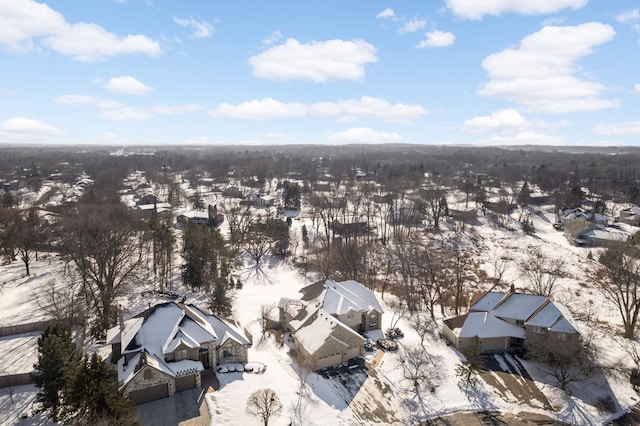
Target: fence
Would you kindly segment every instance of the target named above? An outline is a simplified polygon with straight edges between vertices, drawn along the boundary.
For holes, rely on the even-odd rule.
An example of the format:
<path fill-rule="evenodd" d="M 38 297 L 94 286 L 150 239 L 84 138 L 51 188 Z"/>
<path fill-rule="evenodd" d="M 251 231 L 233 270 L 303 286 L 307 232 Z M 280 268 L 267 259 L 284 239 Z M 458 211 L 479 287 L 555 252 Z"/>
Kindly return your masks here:
<path fill-rule="evenodd" d="M 67 321 L 53 319 L 42 321 L 29 323 L 0 327 L 0 337 L 26 333 L 37 331 L 43 331 L 47 326 L 52 325 L 59 324 L 63 324 Z M 82 325 L 83 322 L 82 318 L 74 318 L 70 321 L 72 325 Z"/>
<path fill-rule="evenodd" d="M 17 374 L 5 375 L 0 376 L 0 388 L 4 388 L 9 387 L 30 384 L 34 383 L 33 379 L 30 373 L 21 373 Z"/>

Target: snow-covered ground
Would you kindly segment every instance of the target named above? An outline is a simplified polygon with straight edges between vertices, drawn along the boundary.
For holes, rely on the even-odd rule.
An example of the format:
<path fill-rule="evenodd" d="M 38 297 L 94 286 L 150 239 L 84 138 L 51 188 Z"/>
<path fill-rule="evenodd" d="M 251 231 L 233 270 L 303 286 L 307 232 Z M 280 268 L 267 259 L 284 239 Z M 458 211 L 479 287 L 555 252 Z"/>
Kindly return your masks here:
<path fill-rule="evenodd" d="M 271 424 L 332 424 L 374 423 L 373 418 L 379 419 L 378 423 L 406 424 L 454 413 L 491 410 L 512 413 L 524 411 L 540 413 L 573 424 L 601 424 L 635 404 L 638 396 L 619 369 L 608 369 L 588 383 L 571 386 L 571 394 L 562 392 L 547 381 L 533 363 L 524 363 L 536 384 L 554 409 L 549 410 L 502 392 L 480 379 L 468 387 L 454 372 L 462 356 L 437 335 L 438 329 L 425 340 L 429 353 L 441 363 L 436 379 L 416 389 L 411 381 L 404 379 L 398 353 L 386 352 L 380 364 L 360 388 L 344 393 L 337 382 L 312 373 L 306 378 L 307 390 L 298 411 L 300 383 L 296 365 L 287 345 L 279 346 L 274 336 L 261 337 L 259 318 L 262 304 L 276 304 L 281 297 L 300 298 L 299 289 L 312 282 L 318 277 L 303 274 L 286 261 L 268 258 L 263 260 L 260 269 L 250 265 L 250 260 L 237 274 L 244 285 L 236 294 L 233 309 L 234 317 L 253 334 L 254 343 L 249 353 L 250 361 L 264 364 L 267 368 L 263 374 L 233 372 L 220 375 L 221 388 L 206 398 L 216 425 L 261 424 L 245 412 L 246 400 L 253 391 L 267 387 L 276 391 L 284 406 L 283 413 L 272 420 Z M 525 258 L 528 251 L 539 249 L 546 257 L 564 259 L 567 274 L 558 281 L 554 298 L 570 308 L 583 334 L 594 334 L 599 350 L 599 361 L 606 367 L 631 368 L 631 360 L 618 343 L 621 326 L 616 309 L 600 295 L 589 275 L 595 264 L 586 257 L 590 251 L 595 259 L 599 250 L 571 246 L 562 233 L 551 226 L 555 220 L 553 212 L 544 209 L 531 215 L 537 233 L 527 237 L 512 224 L 512 229 L 499 227 L 480 214 L 477 225 L 468 225 L 480 242 L 475 253 L 485 271 L 492 277 L 491 255 L 511 260 L 503 279 L 505 285 L 513 284 L 517 289 L 526 290 L 529 285 L 518 270 L 517 261 Z M 11 325 L 49 318 L 39 307 L 38 299 L 52 280 L 64 282 L 61 262 L 53 257 L 33 262 L 31 277 L 24 277 L 24 266 L 19 262 L 0 266 L 0 325 Z M 0 371 L 22 372 L 30 369 L 35 361 L 35 335 L 0 339 Z M 14 396 L 15 403 L 11 405 L 7 392 L 0 388 L 0 424 L 14 424 L 20 413 L 30 406 L 37 390 L 32 386 L 19 386 Z M 141 296 L 141 291 L 154 288 L 151 283 L 132 283 L 128 296 L 119 300 L 127 317 L 146 309 L 151 304 L 167 300 L 156 296 Z M 292 223 L 293 252 L 300 254 L 302 246 L 300 239 L 302 225 L 306 224 L 311 241 L 314 237 L 310 219 L 301 214 Z M 399 342 L 405 348 L 421 341 L 414 328 L 415 318 L 405 317 L 397 324 L 406 334 Z M 612 395 L 616 412 L 599 411 L 595 406 L 607 395 Z M 108 348 L 90 341 L 90 348 L 105 354 Z M 187 292 L 189 302 L 205 302 L 204 298 Z M 383 330 L 390 326 L 391 313 L 383 315 Z M 175 272 L 176 290 L 183 291 Z M 361 414 L 371 407 L 368 420 Z M 448 226 L 443 226 L 445 233 L 452 231 Z M 393 296 L 385 293 L 387 303 Z M 181 262 L 177 255 L 176 269 Z M 226 222 L 221 229 L 226 232 Z"/>

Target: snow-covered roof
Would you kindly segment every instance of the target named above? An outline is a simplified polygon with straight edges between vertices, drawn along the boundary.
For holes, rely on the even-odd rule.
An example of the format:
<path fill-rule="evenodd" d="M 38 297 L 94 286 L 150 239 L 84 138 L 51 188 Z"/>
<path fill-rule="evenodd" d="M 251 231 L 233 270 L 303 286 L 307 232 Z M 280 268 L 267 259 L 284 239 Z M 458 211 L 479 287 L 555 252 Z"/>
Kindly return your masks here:
<path fill-rule="evenodd" d="M 550 301 L 538 312 L 526 322 L 526 325 L 543 327 L 553 331 L 575 334 L 578 334 L 578 328 L 574 322 L 571 314 L 565 306 L 556 302 Z"/>
<path fill-rule="evenodd" d="M 327 340 L 332 339 L 348 347 L 349 345 L 332 335 L 333 331 L 338 327 L 342 328 L 345 332 L 354 334 L 359 337 L 364 341 L 364 339 L 349 327 L 327 312 L 319 308 L 316 318 L 303 327 L 296 331 L 294 335 L 296 339 L 305 349 L 309 354 L 313 354 L 324 345 Z"/>
<path fill-rule="evenodd" d="M 463 327 L 454 331 L 458 331 L 458 336 L 462 338 L 467 338 L 477 336 L 481 339 L 501 337 L 506 337 L 525 338 L 525 331 L 523 327 L 516 326 L 497 317 L 494 311 L 489 312 L 473 312 L 469 313 Z"/>
<path fill-rule="evenodd" d="M 194 305 L 182 305 L 172 302 L 157 305 L 139 316 L 126 321 L 124 330 L 120 331 L 120 327 L 114 327 L 108 331 L 108 343 L 115 343 L 121 342 L 122 354 L 135 354 L 132 359 L 124 366 L 125 355 L 118 362 L 118 370 L 119 380 L 126 384 L 137 373 L 136 365 L 145 363 L 171 376 L 177 376 L 191 372 L 202 370 L 202 362 L 193 360 L 186 360 L 166 362 L 164 356 L 180 348 L 199 348 L 202 344 L 212 342 L 220 346 L 230 339 L 242 345 L 250 345 L 249 341 L 242 333 L 237 325 L 202 311 Z"/>
<path fill-rule="evenodd" d="M 530 318 L 533 313 L 537 310 L 547 301 L 548 297 L 528 294 L 512 293 L 505 297 L 501 303 L 494 309 L 495 315 L 502 318 L 525 321 Z"/>
<path fill-rule="evenodd" d="M 507 295 L 503 292 L 494 292 L 490 291 L 483 296 L 475 303 L 470 307 L 470 311 L 475 311 L 486 312 L 492 309 Z"/>
<path fill-rule="evenodd" d="M 580 235 L 583 239 L 585 238 L 593 238 L 601 240 L 616 241 L 624 242 L 628 239 L 628 235 L 623 233 L 617 232 L 613 232 L 605 230 L 597 229 L 592 229 Z"/>
<path fill-rule="evenodd" d="M 206 219 L 210 218 L 208 212 L 202 211 L 186 211 L 182 213 L 179 215 L 191 219 Z"/>
<path fill-rule="evenodd" d="M 382 313 L 384 312 L 375 294 L 361 284 L 355 281 L 349 281 L 337 282 L 330 280 L 326 280 L 325 284 L 326 290 L 324 297 L 322 306 L 324 310 L 333 315 L 340 315 L 348 313 L 350 310 L 358 312 L 367 312 L 374 310 Z"/>

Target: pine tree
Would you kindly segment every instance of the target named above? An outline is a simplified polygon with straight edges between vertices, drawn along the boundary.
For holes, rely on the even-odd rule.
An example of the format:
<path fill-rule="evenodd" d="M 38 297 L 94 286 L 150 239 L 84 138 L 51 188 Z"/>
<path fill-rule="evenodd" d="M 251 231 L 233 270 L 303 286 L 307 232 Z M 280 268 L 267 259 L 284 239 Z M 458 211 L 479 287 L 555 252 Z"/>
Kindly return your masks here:
<path fill-rule="evenodd" d="M 64 419 L 70 414 L 69 399 L 74 373 L 80 358 L 80 354 L 71 338 L 70 331 L 62 326 L 56 325 L 47 327 L 38 341 L 38 363 L 34 365 L 35 372 L 33 376 L 34 382 L 40 389 L 37 395 L 37 400 L 41 405 L 39 412 L 48 412 L 51 420 L 57 422 Z"/>
<path fill-rule="evenodd" d="M 123 392 L 118 390 L 118 382 L 117 375 L 113 368 L 101 359 L 95 352 L 91 357 L 85 356 L 77 369 L 77 374 L 74 382 L 71 401 L 77 414 L 74 421 L 83 424 L 137 424 L 135 404 L 125 396 Z"/>

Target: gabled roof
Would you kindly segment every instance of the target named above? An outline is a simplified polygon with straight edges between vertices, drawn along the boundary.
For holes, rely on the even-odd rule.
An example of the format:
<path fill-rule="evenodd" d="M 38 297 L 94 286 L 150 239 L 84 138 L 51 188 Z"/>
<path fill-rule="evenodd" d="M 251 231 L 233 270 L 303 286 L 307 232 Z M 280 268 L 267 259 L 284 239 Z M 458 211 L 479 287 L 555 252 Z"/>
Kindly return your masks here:
<path fill-rule="evenodd" d="M 325 344 L 329 340 L 333 340 L 347 347 L 350 346 L 335 336 L 334 332 L 338 327 L 345 332 L 358 337 L 364 342 L 364 338 L 349 327 L 327 312 L 322 309 L 319 309 L 314 319 L 296 331 L 294 335 L 296 339 L 305 349 L 309 354 L 313 354 Z"/>
<path fill-rule="evenodd" d="M 182 348 L 197 348 L 206 343 L 221 345 L 230 339 L 242 345 L 250 345 L 249 341 L 240 331 L 238 325 L 215 316 L 193 305 L 183 305 L 173 302 L 169 302 L 157 305 L 126 321 L 123 332 L 117 326 L 109 330 L 108 335 L 110 344 L 121 342 L 122 354 L 135 354 L 126 366 L 124 355 L 118 362 L 118 370 L 119 380 L 126 384 L 145 363 L 173 377 L 203 369 L 200 361 L 186 360 L 166 362 L 164 356 Z M 131 366 L 137 366 L 138 370 Z"/>
<path fill-rule="evenodd" d="M 498 305 L 493 308 L 495 315 L 501 318 L 525 321 L 529 319 L 548 299 L 548 297 L 528 294 L 516 293 L 509 293 Z"/>
<path fill-rule="evenodd" d="M 494 310 L 490 312 L 473 312 L 469 313 L 463 325 L 458 334 L 459 337 L 464 338 L 477 336 L 481 339 L 501 337 L 506 337 L 525 338 L 525 331 L 523 327 L 516 326 L 508 322 L 503 320 L 496 315 Z"/>
<path fill-rule="evenodd" d="M 333 315 L 340 315 L 348 313 L 349 311 L 362 312 L 368 312 L 372 310 L 382 313 L 384 312 L 375 294 L 361 284 L 355 281 L 349 281 L 337 282 L 330 280 L 326 280 L 325 284 L 326 290 L 321 308 Z"/>
<path fill-rule="evenodd" d="M 485 293 L 481 298 L 470 307 L 470 311 L 482 312 L 486 312 L 491 310 L 505 297 L 506 293 L 502 292 L 494 292 L 490 291 Z"/>

